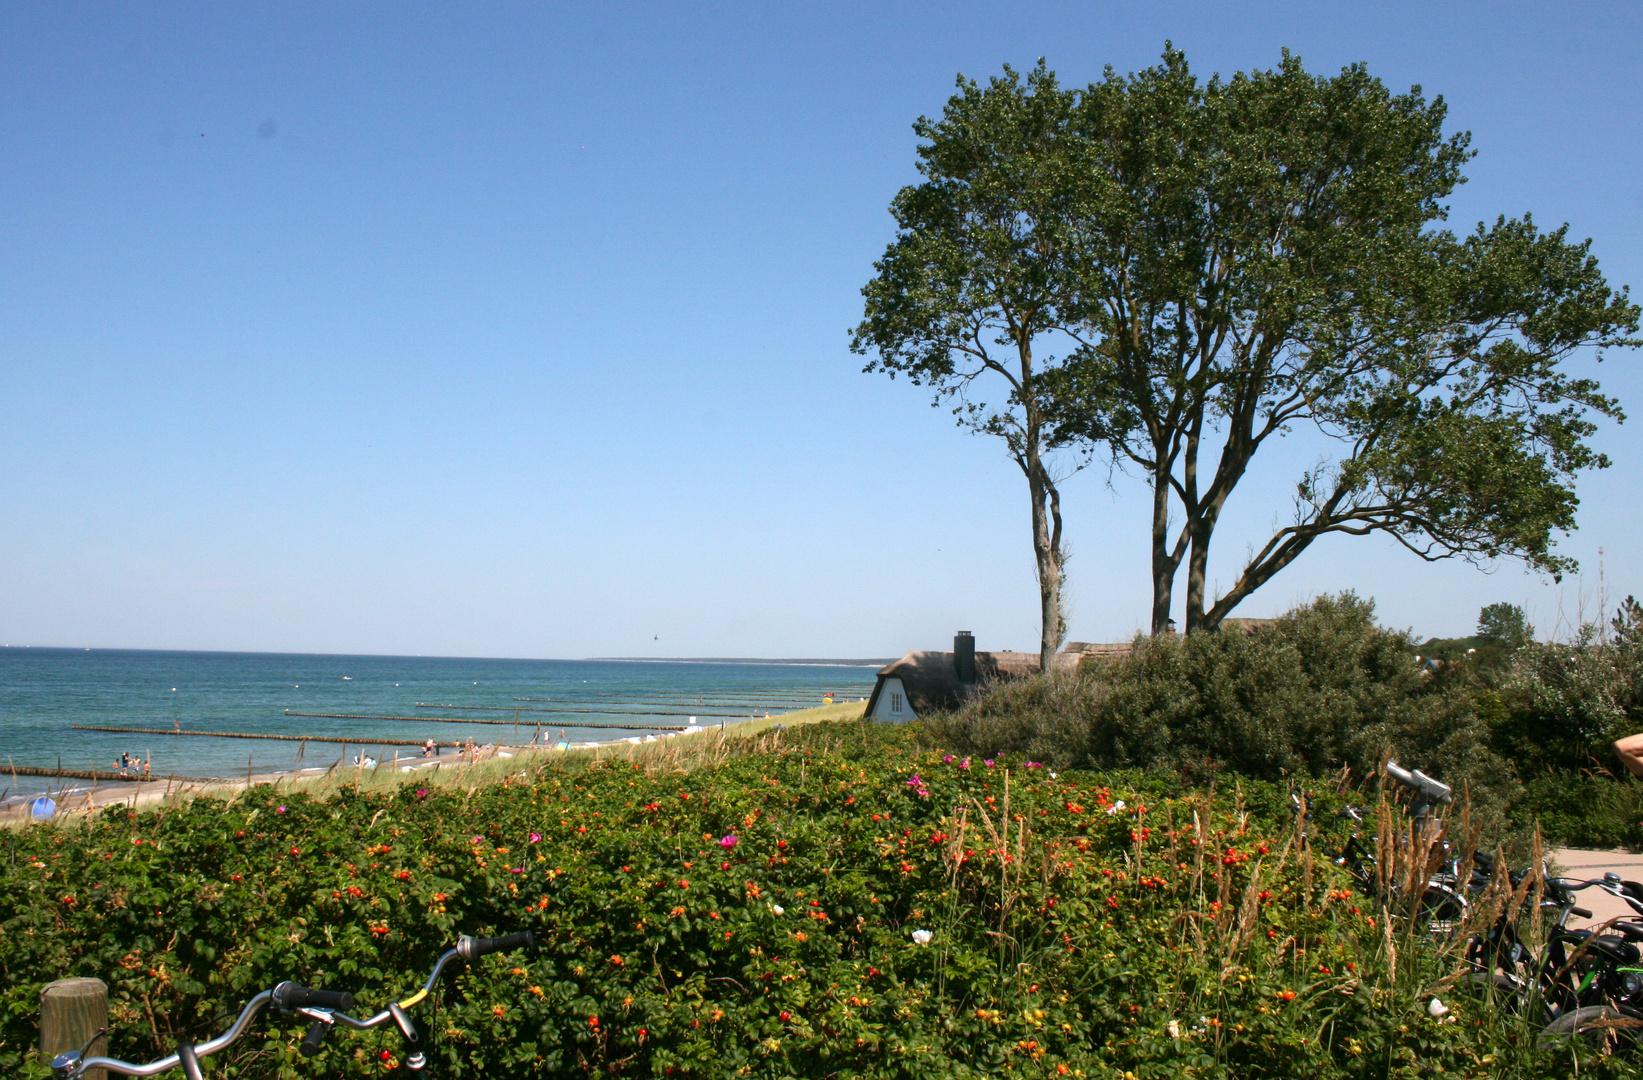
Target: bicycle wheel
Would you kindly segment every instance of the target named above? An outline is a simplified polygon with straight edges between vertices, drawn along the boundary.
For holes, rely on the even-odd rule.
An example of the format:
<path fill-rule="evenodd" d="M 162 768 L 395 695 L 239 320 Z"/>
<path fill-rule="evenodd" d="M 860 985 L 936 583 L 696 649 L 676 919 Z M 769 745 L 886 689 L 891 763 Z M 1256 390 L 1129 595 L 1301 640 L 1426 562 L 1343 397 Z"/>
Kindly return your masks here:
<path fill-rule="evenodd" d="M 1483 1000 L 1492 1000 L 1505 1011 L 1516 1013 L 1524 996 L 1524 989 L 1518 980 L 1507 975 L 1496 973 L 1470 972 L 1457 985 L 1470 996 Z"/>
<path fill-rule="evenodd" d="M 1628 1006 L 1586 1006 L 1567 1012 L 1544 1027 L 1538 1042 L 1543 1048 L 1564 1045 L 1577 1045 L 1588 1053 L 1603 1054 L 1618 1054 L 1633 1060 L 1643 1059 L 1643 1013 Z"/>

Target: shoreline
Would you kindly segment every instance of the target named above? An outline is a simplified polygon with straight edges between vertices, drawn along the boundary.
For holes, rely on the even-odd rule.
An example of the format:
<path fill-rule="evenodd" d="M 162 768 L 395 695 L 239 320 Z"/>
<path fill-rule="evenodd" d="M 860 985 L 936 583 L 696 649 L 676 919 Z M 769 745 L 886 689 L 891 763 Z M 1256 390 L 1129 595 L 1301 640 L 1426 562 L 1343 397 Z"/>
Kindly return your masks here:
<path fill-rule="evenodd" d="M 429 758 L 392 756 L 368 767 L 343 763 L 252 773 L 248 778 L 159 776 L 147 781 L 82 782 L 54 790 L 7 796 L 0 804 L 0 825 L 32 825 L 29 808 L 35 799 L 48 794 L 58 804 L 50 822 L 72 821 L 115 804 L 125 803 L 134 810 L 176 798 L 201 795 L 230 797 L 264 784 L 295 786 L 353 772 L 355 783 L 396 784 L 423 770 L 471 769 L 517 758 L 539 759 L 606 750 L 697 743 L 703 735 L 746 737 L 767 730 L 824 721 L 859 718 L 865 710 L 864 701 L 838 703 L 711 726 L 698 726 L 675 732 L 552 745 L 476 744 L 471 759 L 466 751 Z M 360 742 L 361 754 L 372 744 Z M 0 765 L 0 783 L 6 776 Z"/>

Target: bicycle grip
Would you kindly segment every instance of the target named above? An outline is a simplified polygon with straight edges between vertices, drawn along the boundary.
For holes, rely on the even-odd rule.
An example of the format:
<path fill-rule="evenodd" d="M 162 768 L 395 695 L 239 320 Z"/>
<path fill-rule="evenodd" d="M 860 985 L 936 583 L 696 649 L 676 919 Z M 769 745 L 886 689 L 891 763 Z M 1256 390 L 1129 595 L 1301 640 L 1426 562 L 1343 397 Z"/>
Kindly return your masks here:
<path fill-rule="evenodd" d="M 1569 909 L 1571 915 L 1581 918 L 1593 918 L 1593 913 L 1591 910 L 1576 906 L 1571 906 Z"/>
<path fill-rule="evenodd" d="M 311 1024 L 308 1032 L 299 1045 L 299 1053 L 306 1058 L 311 1058 L 319 1053 L 321 1045 L 329 1031 L 330 1025 L 320 1021 L 316 1021 Z"/>
<path fill-rule="evenodd" d="M 307 1007 L 332 1009 L 345 1011 L 353 1007 L 355 1000 L 353 993 L 317 990 L 311 989 L 287 980 L 275 987 L 272 995 L 275 1004 L 283 1009 L 295 1009 Z"/>
<path fill-rule="evenodd" d="M 535 936 L 529 931 L 491 938 L 475 938 L 465 935 L 458 937 L 457 952 L 464 960 L 472 961 L 490 953 L 511 951 L 533 945 Z"/>

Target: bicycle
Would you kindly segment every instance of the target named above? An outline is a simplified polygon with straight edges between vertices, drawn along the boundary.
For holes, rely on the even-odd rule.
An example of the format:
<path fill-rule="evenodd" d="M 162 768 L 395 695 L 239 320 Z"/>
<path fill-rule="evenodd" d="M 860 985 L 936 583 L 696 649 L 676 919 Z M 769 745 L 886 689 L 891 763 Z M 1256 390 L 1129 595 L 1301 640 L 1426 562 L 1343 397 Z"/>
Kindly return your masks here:
<path fill-rule="evenodd" d="M 1366 820 L 1364 808 L 1349 805 L 1337 812 L 1336 818 L 1351 822 L 1350 832 L 1331 859 L 1347 873 L 1360 893 L 1395 915 L 1403 911 L 1408 903 L 1402 900 L 1402 885 L 1380 866 L 1376 855 L 1361 839 Z M 1470 903 L 1461 885 L 1457 858 L 1451 857 L 1424 877 L 1416 919 L 1433 935 L 1445 936 L 1463 923 Z M 1427 842 L 1430 829 L 1437 821 L 1433 808 L 1453 802 L 1452 788 L 1419 771 L 1401 768 L 1395 760 L 1389 760 L 1385 767 L 1388 776 L 1415 794 L 1409 809 L 1410 831 L 1399 839 L 1408 842 L 1412 853 L 1417 842 Z M 1299 809 L 1299 799 L 1292 794 L 1291 799 Z M 1444 854 L 1451 854 L 1443 843 Z"/>
<path fill-rule="evenodd" d="M 1610 921 L 1595 929 L 1569 929 L 1569 917 L 1591 918 L 1592 912 L 1576 904 L 1575 893 L 1595 887 L 1623 899 L 1638 916 L 1643 916 L 1643 884 L 1623 881 L 1613 873 L 1589 881 L 1552 877 L 1541 867 L 1541 910 L 1555 913 L 1542 951 L 1536 956 L 1523 942 L 1515 919 L 1503 912 L 1486 933 L 1472 936 L 1467 943 L 1468 985 L 1486 991 L 1510 1012 L 1533 1015 L 1544 1043 L 1573 1039 L 1598 1052 L 1643 1055 L 1643 918 Z M 1416 770 L 1408 770 L 1389 760 L 1386 774 L 1413 793 L 1408 833 L 1398 838 L 1425 867 L 1417 867 L 1408 884 L 1420 883 L 1420 901 L 1411 908 L 1399 881 L 1389 880 L 1374 851 L 1363 842 L 1364 809 L 1348 805 L 1336 815 L 1351 822 L 1352 830 L 1333 858 L 1363 894 L 1393 913 L 1405 907 L 1430 936 L 1444 938 L 1465 926 L 1473 895 L 1483 895 L 1496 879 L 1496 860 L 1484 851 L 1460 854 L 1430 827 L 1436 822 L 1433 808 L 1453 802 L 1452 788 Z M 1507 871 L 1506 885 L 1520 893 L 1533 870 Z M 1305 814 L 1311 807 L 1292 794 L 1298 813 Z M 1442 859 L 1431 863 L 1428 850 Z"/>
<path fill-rule="evenodd" d="M 1619 1053 L 1635 1058 L 1643 1055 L 1643 923 L 1637 919 L 1612 919 L 1593 929 L 1568 929 L 1565 922 L 1571 913 L 1590 918 L 1591 912 L 1573 905 L 1574 893 L 1594 886 L 1625 901 L 1639 915 L 1643 915 L 1643 885 L 1623 880 L 1612 872 L 1603 877 L 1582 882 L 1571 879 L 1547 879 L 1547 888 L 1563 910 L 1550 932 L 1538 987 L 1554 1016 L 1544 1027 L 1540 1041 L 1577 1040 L 1602 1054 Z"/>
<path fill-rule="evenodd" d="M 88 1070 L 101 1069 L 129 1076 L 151 1077 L 180 1067 L 188 1080 L 204 1080 L 200 1059 L 223 1050 L 234 1043 L 269 1004 L 283 1014 L 305 1016 L 312 1022 L 298 1049 L 305 1058 L 317 1055 L 325 1038 L 336 1025 L 358 1030 L 371 1030 L 392 1021 L 399 1031 L 405 1048 L 404 1063 L 409 1072 L 429 1077 L 427 1058 L 421 1048 L 421 1037 L 407 1012 L 431 994 L 445 966 L 456 957 L 470 963 L 494 952 L 509 952 L 535 944 L 533 934 L 528 931 L 492 938 L 459 937 L 456 945 L 439 956 L 428 979 L 418 992 L 364 1020 L 346 1014 L 356 1004 L 353 993 L 310 989 L 289 980 L 254 995 L 225 1033 L 198 1044 L 182 1042 L 175 1053 L 151 1063 L 136 1064 L 108 1057 L 84 1057 L 85 1050 L 107 1031 L 100 1029 L 81 1050 L 61 1053 L 50 1064 L 55 1080 L 79 1080 Z"/>

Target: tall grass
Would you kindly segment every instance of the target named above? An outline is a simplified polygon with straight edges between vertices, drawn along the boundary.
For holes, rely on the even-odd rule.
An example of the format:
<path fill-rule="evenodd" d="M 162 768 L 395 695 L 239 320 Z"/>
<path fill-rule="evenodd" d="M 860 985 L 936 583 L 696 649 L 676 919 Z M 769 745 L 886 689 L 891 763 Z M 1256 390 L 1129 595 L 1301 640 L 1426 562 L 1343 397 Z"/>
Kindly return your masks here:
<path fill-rule="evenodd" d="M 1431 917 L 1425 887 L 1452 848 L 1469 861 L 1481 838 L 1468 805 L 1450 819 L 1414 825 L 1382 794 L 1373 804 L 1374 897 L 1352 890 L 1330 861 L 1331 842 L 1298 815 L 1284 840 L 1249 849 L 1254 822 L 1237 783 L 1166 800 L 1129 818 L 1130 842 L 1110 890 L 1092 904 L 1078 890 L 1091 876 L 1080 837 L 1038 834 L 1029 816 L 1014 814 L 1008 778 L 1003 799 L 990 807 L 972 797 L 944 819 L 947 890 L 936 939 L 950 943 L 978 925 L 995 944 L 992 969 L 1009 1007 L 1031 1008 L 1041 980 L 1109 995 L 1134 1018 L 1135 1037 L 1107 1043 L 1117 1069 L 1156 1063 L 1162 1075 L 1427 1076 L 1460 1059 L 1468 1075 L 1510 1077 L 1567 1075 L 1566 1069 L 1630 1072 L 1622 1062 L 1596 1058 L 1589 1046 L 1549 1041 L 1542 1036 L 1543 1002 L 1507 993 L 1506 971 L 1484 971 L 1468 954 L 1470 944 L 1504 922 L 1538 955 L 1550 929 L 1538 873 L 1512 887 L 1502 852 L 1495 878 L 1449 919 Z M 976 970 L 953 970 L 945 947 L 938 960 L 938 996 L 982 995 Z"/>

